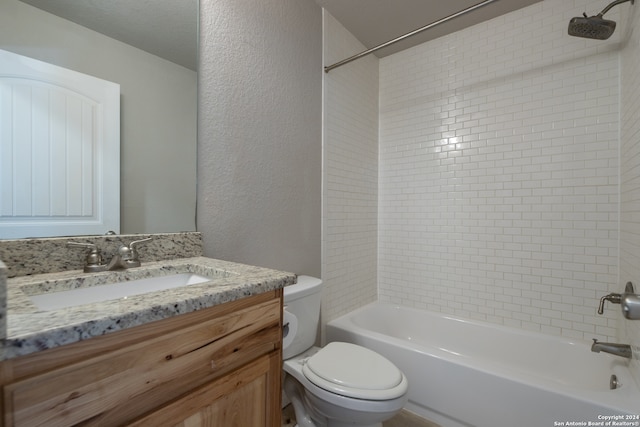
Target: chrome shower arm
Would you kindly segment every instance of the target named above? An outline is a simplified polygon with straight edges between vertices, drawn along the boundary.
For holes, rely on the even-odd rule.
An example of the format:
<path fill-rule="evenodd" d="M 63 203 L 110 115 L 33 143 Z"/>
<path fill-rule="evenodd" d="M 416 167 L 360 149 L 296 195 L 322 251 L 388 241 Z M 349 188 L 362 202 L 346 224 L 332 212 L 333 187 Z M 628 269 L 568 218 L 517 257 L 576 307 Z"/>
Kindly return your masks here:
<path fill-rule="evenodd" d="M 621 4 L 630 1 L 631 1 L 633 5 L 634 1 L 635 0 L 615 0 L 603 9 L 598 15 L 600 18 L 612 8 L 619 4 Z"/>

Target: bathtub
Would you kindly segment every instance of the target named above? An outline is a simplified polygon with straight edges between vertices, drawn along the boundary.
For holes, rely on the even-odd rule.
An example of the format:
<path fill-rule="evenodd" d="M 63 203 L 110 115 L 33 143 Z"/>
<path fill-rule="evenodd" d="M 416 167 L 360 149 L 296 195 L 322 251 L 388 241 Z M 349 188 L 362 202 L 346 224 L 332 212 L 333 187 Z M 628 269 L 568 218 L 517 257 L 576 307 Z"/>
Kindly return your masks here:
<path fill-rule="evenodd" d="M 345 341 L 365 346 L 385 356 L 399 367 L 409 379 L 409 400 L 406 409 L 446 427 L 477 427 L 616 426 L 640 426 L 640 392 L 627 366 L 628 360 L 615 356 L 590 351 L 591 342 L 577 341 L 419 310 L 378 303 L 373 303 L 327 323 L 326 341 Z M 612 373 L 617 376 L 619 387 L 611 391 L 609 386 Z"/>

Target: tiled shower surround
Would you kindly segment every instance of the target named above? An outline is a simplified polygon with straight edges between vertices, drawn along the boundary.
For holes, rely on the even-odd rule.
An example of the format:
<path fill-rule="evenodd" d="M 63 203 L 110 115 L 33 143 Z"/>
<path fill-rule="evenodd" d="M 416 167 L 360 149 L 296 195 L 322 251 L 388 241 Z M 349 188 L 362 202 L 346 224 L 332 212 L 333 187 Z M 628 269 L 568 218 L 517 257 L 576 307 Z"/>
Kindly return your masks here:
<path fill-rule="evenodd" d="M 640 81 L 637 75 L 640 68 L 640 5 L 621 4 L 606 15 L 619 23 L 615 34 L 606 42 L 567 36 L 567 25 L 571 17 L 601 12 L 608 1 L 576 0 L 547 0 L 365 65 L 379 70 L 378 85 L 339 90 L 337 80 L 357 79 L 362 70 L 347 64 L 325 76 L 325 163 L 337 146 L 346 153 L 361 151 L 360 158 L 378 154 L 377 209 L 374 221 L 357 201 L 348 202 L 355 172 L 350 161 L 344 161 L 343 170 L 325 168 L 325 182 L 343 183 L 341 192 L 325 190 L 324 239 L 339 235 L 343 247 L 371 248 L 354 218 L 359 215 L 377 223 L 376 231 L 366 231 L 377 243 L 377 258 L 369 257 L 370 268 L 377 268 L 377 293 L 380 300 L 566 337 L 631 343 L 640 355 L 640 321 L 623 321 L 618 305 L 607 304 L 604 315 L 596 314 L 599 298 L 611 292 L 622 292 L 627 281 L 640 282 Z M 328 300 L 341 301 L 341 312 L 359 304 L 344 296 L 341 282 L 333 277 L 353 275 L 362 278 L 369 273 L 365 268 L 350 270 L 339 262 L 339 246 L 324 245 L 323 276 L 328 283 Z M 353 111 L 371 120 L 368 103 L 372 96 L 378 98 L 377 144 L 370 142 L 375 136 L 364 136 L 360 146 L 348 138 L 365 121 Z M 342 205 L 343 218 L 327 209 L 339 199 L 347 201 Z M 344 110 L 341 121 L 327 119 L 329 111 Z M 325 32 L 337 24 L 329 17 L 325 19 Z M 325 310 L 325 322 L 341 313 Z M 640 381 L 640 363 L 634 359 L 636 379 Z"/>
<path fill-rule="evenodd" d="M 618 180 L 619 66 L 618 39 L 600 42 L 567 36 L 567 24 L 572 16 L 603 7 L 601 2 L 548 0 L 380 60 L 379 292 L 382 300 L 518 327 L 577 338 L 615 338 L 617 308 L 608 308 L 605 317 L 595 313 L 599 297 L 618 288 Z"/>
<path fill-rule="evenodd" d="M 377 252 L 378 169 L 378 60 L 372 55 L 350 64 L 339 72 L 325 74 L 323 92 L 323 210 L 322 275 L 324 286 L 321 316 L 323 320 L 330 320 L 348 312 L 359 306 L 376 300 Z M 364 49 L 363 45 L 329 14 L 324 10 L 323 19 L 323 64 L 334 63 Z"/>

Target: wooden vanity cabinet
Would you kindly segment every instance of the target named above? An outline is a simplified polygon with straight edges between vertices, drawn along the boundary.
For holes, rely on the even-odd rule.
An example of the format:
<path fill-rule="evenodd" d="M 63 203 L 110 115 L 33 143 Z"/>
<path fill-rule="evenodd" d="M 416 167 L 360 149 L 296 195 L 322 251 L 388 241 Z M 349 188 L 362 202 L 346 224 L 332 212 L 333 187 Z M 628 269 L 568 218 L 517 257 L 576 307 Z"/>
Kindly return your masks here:
<path fill-rule="evenodd" d="M 282 340 L 282 290 L 276 290 L 186 314 L 2 362 L 0 366 L 0 383 L 2 387 L 3 425 L 7 427 L 64 426 L 171 426 L 280 427 Z"/>

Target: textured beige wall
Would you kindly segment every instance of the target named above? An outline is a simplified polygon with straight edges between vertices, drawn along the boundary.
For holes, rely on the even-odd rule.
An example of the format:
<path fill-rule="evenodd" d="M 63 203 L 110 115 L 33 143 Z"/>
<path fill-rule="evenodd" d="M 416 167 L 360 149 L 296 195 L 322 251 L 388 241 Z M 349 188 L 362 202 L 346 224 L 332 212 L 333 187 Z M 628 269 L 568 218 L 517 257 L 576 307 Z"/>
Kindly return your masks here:
<path fill-rule="evenodd" d="M 200 31 L 198 170 L 198 230 L 202 232 L 206 256 L 316 276 L 320 275 L 321 215 L 322 49 L 321 9 L 311 0 L 224 0 L 201 2 Z"/>

